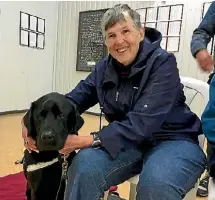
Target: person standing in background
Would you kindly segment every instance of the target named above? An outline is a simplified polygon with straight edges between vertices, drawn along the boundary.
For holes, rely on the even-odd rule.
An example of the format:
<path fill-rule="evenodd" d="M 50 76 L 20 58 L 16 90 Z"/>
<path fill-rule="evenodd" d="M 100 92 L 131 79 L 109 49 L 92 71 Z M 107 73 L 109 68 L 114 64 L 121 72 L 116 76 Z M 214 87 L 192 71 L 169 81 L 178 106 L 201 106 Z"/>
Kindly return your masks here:
<path fill-rule="evenodd" d="M 207 47 L 212 38 L 214 37 L 215 33 L 215 2 L 212 2 L 207 12 L 198 27 L 198 28 L 195 29 L 193 33 L 190 48 L 191 46 L 191 52 L 193 56 L 196 60 L 199 66 L 202 71 L 210 73 L 208 81 L 208 84 L 210 84 L 212 78 L 215 72 L 214 71 L 214 60 L 215 52 L 213 52 L 213 56 L 208 52 Z M 208 196 L 208 184 L 210 175 L 209 174 L 209 167 L 211 166 L 207 166 L 206 170 L 206 174 L 202 179 L 200 182 L 197 192 L 197 196 L 204 197 Z M 212 148 L 209 142 L 207 142 L 207 157 L 208 163 L 212 153 Z M 215 48 L 213 48 L 213 51 L 215 51 Z"/>

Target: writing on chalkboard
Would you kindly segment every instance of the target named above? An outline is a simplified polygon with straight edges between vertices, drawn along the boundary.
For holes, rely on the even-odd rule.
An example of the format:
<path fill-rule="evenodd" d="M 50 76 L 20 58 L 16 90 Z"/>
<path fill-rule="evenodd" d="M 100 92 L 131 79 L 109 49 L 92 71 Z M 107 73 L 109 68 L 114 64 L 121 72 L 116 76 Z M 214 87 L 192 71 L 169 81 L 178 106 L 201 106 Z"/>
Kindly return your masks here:
<path fill-rule="evenodd" d="M 79 27 L 78 40 L 77 57 L 76 70 L 79 71 L 91 71 L 95 68 L 95 64 L 102 58 L 107 55 L 107 52 L 106 47 L 104 43 L 101 29 L 100 24 L 101 19 L 103 15 L 107 9 L 103 9 L 101 10 L 85 11 L 79 12 Z"/>

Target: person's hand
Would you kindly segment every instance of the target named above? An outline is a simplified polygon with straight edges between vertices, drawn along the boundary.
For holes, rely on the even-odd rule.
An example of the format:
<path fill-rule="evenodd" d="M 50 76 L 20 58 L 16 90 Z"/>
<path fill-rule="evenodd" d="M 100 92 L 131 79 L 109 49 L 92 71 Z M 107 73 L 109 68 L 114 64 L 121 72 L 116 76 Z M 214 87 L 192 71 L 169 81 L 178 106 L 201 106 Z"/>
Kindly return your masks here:
<path fill-rule="evenodd" d="M 199 51 L 198 51 L 196 55 L 196 59 L 202 70 L 206 72 L 211 72 L 213 69 L 214 65 L 214 61 L 211 55 L 210 55 L 206 49 L 204 49 Z"/>
<path fill-rule="evenodd" d="M 36 141 L 31 138 L 33 137 L 28 137 L 27 134 L 28 131 L 23 122 L 23 120 L 21 121 L 22 129 L 22 136 L 24 141 L 24 145 L 25 147 L 29 152 L 30 153 L 33 151 L 37 152 L 38 154 L 39 152 L 35 145 L 36 143 Z"/>
<path fill-rule="evenodd" d="M 72 135 L 68 135 L 68 136 L 65 142 L 63 149 L 62 149 L 58 152 L 65 155 L 67 155 L 72 152 L 78 149 L 86 148 L 91 146 L 93 142 L 93 136 L 89 135 L 91 136 L 84 136 Z"/>

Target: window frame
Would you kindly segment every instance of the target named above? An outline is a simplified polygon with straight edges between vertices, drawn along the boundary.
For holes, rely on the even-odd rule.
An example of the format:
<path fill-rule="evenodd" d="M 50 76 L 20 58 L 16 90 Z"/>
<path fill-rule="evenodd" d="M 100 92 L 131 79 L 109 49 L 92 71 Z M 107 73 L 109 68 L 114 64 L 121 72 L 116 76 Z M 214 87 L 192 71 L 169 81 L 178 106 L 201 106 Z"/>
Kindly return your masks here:
<path fill-rule="evenodd" d="M 166 38 L 165 46 L 164 49 L 168 51 L 168 42 L 169 38 L 178 38 L 178 46 L 176 50 L 169 52 L 179 52 L 180 47 L 181 39 L 182 26 L 183 20 L 184 4 L 173 4 L 171 5 L 167 5 L 155 6 L 147 7 L 137 8 L 136 11 L 142 10 L 145 9 L 145 13 L 144 22 L 141 21 L 141 23 L 142 25 L 143 23 L 145 28 L 145 24 L 152 23 L 155 23 L 155 28 L 157 31 L 157 27 L 158 23 L 162 23 L 163 22 L 167 23 L 166 35 L 162 35 L 162 39 L 165 38 Z M 179 19 L 170 19 L 171 15 L 171 11 L 172 7 L 176 7 L 174 6 L 180 6 L 182 7 L 181 14 L 181 18 Z M 169 33 L 170 23 L 173 22 L 180 22 L 179 34 L 177 35 L 168 35 Z M 158 20 L 159 14 L 159 9 L 164 7 L 169 7 L 168 20 Z M 156 20 L 154 21 L 147 21 L 147 10 L 153 8 L 157 9 L 156 12 Z"/>
<path fill-rule="evenodd" d="M 20 18 L 19 35 L 19 42 L 20 46 L 32 48 L 42 50 L 45 48 L 45 19 L 40 17 L 35 16 L 25 12 L 20 11 Z M 22 43 L 22 31 L 24 31 L 28 32 L 28 43 L 26 44 Z M 23 27 L 22 26 L 22 14 L 27 15 L 28 19 L 27 24 L 28 22 L 27 28 Z M 31 33 L 36 34 L 36 42 L 35 46 L 31 45 L 30 36 Z M 36 30 L 32 29 L 31 24 L 31 17 L 36 18 Z M 38 46 L 38 36 L 40 35 L 44 36 L 43 37 L 42 47 Z M 39 20 L 43 21 L 43 32 L 42 32 L 39 30 L 38 29 Z"/>

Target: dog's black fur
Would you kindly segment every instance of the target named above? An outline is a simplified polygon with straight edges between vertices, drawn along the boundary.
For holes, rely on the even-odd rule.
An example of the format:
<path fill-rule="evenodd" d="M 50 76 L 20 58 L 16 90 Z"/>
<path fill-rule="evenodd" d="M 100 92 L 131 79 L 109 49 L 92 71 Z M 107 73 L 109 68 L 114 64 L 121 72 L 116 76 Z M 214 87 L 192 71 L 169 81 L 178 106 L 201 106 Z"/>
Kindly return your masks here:
<path fill-rule="evenodd" d="M 50 93 L 43 96 L 37 100 L 32 103 L 30 108 L 24 117 L 24 123 L 28 131 L 28 136 L 31 136 L 36 142 L 36 146 L 40 152 L 38 153 L 34 152 L 30 153 L 25 149 L 24 156 L 24 161 L 23 163 L 24 173 L 27 180 L 27 184 L 26 195 L 28 200 L 56 200 L 57 193 L 60 185 L 62 172 L 62 167 L 61 162 L 57 162 L 47 167 L 30 172 L 27 172 L 27 167 L 30 165 L 53 160 L 59 156 L 58 150 L 62 149 L 68 134 L 77 134 L 78 131 L 82 126 L 84 122 L 82 117 L 79 114 L 77 110 L 75 105 L 69 100 L 65 96 L 58 93 Z M 72 152 L 68 158 L 69 164 L 75 155 L 75 152 Z M 59 193 L 58 198 L 63 200 L 64 196 L 64 190 L 61 190 L 60 195 Z"/>

